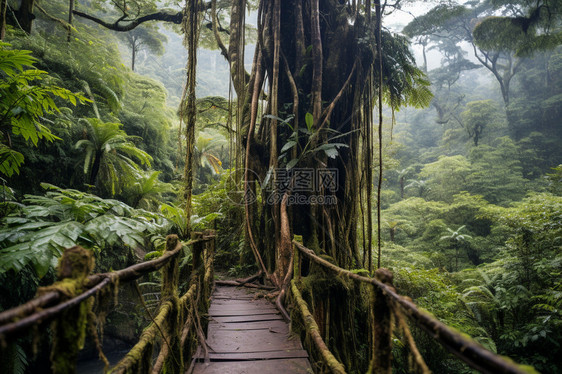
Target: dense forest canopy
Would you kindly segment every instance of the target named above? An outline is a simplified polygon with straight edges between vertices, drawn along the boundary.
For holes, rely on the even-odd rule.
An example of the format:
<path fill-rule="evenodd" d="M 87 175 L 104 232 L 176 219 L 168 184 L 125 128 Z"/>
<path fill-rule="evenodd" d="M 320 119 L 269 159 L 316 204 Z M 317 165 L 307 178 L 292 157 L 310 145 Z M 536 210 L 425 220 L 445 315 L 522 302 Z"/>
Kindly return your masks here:
<path fill-rule="evenodd" d="M 231 276 L 257 273 L 280 290 L 287 287 L 293 235 L 301 236 L 305 245 L 340 267 L 370 274 L 380 265 L 394 271 L 396 288 L 443 321 L 471 336 L 487 348 L 546 373 L 561 371 L 562 319 L 562 2 L 555 0 L 502 0 L 418 2 L 414 1 L 270 0 L 155 1 L 151 0 L 0 0 L 0 176 L 2 183 L 0 209 L 0 311 L 32 298 L 38 286 L 53 283 L 55 267 L 63 249 L 77 243 L 99 255 L 98 270 L 116 269 L 163 251 L 165 234 L 173 232 L 187 239 L 191 231 L 213 226 L 218 232 L 218 261 Z M 330 349 L 351 372 L 364 372 L 369 364 L 364 347 L 368 300 L 362 289 L 312 267 L 301 286 Z M 468 372 L 442 349 L 414 330 L 420 350 L 434 372 Z M 30 354 L 31 341 L 22 340 L 2 367 L 4 372 L 32 370 L 41 361 Z M 398 372 L 408 372 L 408 358 L 404 345 L 395 344 L 393 367 Z M 387 19 L 406 25 L 398 30 Z"/>

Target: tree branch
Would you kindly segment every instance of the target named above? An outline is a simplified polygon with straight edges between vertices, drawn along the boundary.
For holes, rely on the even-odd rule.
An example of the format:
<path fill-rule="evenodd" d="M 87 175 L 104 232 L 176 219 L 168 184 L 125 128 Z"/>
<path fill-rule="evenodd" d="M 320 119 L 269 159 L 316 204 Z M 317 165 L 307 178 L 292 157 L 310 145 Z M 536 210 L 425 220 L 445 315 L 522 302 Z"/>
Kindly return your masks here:
<path fill-rule="evenodd" d="M 183 17 L 183 12 L 172 13 L 165 11 L 156 12 L 133 20 L 126 24 L 121 24 L 122 18 L 113 23 L 106 22 L 96 17 L 76 10 L 72 12 L 78 16 L 92 21 L 108 29 L 121 32 L 131 31 L 132 30 L 141 24 L 148 21 L 157 21 L 170 22 L 176 24 L 181 24 Z"/>
<path fill-rule="evenodd" d="M 150 21 L 157 21 L 168 22 L 181 25 L 183 17 L 183 11 L 176 12 L 163 10 L 137 18 L 133 20 L 124 20 L 122 17 L 113 23 L 107 22 L 94 16 L 75 10 L 72 12 L 76 15 L 94 22 L 108 29 L 121 32 L 131 31 L 142 23 Z M 211 8 L 211 2 L 206 2 L 201 5 L 199 11 L 205 11 Z M 123 25 L 122 22 L 128 22 Z"/>

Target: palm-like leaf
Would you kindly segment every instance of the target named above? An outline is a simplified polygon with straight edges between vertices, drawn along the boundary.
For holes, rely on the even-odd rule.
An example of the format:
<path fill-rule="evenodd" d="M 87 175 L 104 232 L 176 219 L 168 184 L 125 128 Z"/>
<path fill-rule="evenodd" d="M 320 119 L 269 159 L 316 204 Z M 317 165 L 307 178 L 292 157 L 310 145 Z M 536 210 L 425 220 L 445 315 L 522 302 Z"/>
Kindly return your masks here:
<path fill-rule="evenodd" d="M 130 197 L 130 203 L 134 206 L 140 208 L 151 210 L 157 209 L 161 202 L 163 195 L 171 193 L 175 190 L 172 184 L 161 182 L 158 178 L 161 173 L 160 171 L 152 171 L 139 174 L 135 183 L 125 188 L 125 194 Z"/>
<path fill-rule="evenodd" d="M 440 240 L 454 240 L 459 242 L 463 241 L 467 239 L 471 239 L 473 237 L 467 234 L 460 234 L 460 231 L 465 228 L 465 225 L 461 225 L 457 230 L 453 230 L 449 228 L 445 229 L 451 234 L 440 237 Z"/>
<path fill-rule="evenodd" d="M 80 140 L 75 144 L 75 148 L 84 150 L 84 172 L 89 175 L 89 183 L 97 185 L 109 192 L 113 196 L 121 190 L 126 181 L 133 181 L 137 180 L 138 173 L 141 169 L 138 163 L 150 167 L 152 158 L 148 153 L 136 147 L 132 141 L 133 137 L 129 136 L 121 129 L 122 125 L 118 123 L 104 122 L 98 119 L 92 118 L 82 121 L 86 126 L 89 139 Z"/>
<path fill-rule="evenodd" d="M 74 190 L 63 190 L 51 185 L 43 184 L 44 188 L 49 189 L 44 196 L 27 195 L 20 212 L 8 216 L 3 219 L 0 231 L 0 275 L 10 270 L 20 271 L 29 265 L 40 278 L 54 267 L 64 248 L 79 244 L 88 248 L 105 248 L 112 246 L 144 247 L 146 238 L 167 233 L 170 223 L 161 215 L 134 208 L 116 200 L 102 199 L 94 195 Z"/>
<path fill-rule="evenodd" d="M 194 157 L 196 164 L 212 169 L 214 173 L 218 174 L 222 165 L 221 159 L 217 156 L 221 151 L 223 147 L 227 144 L 227 140 L 221 134 L 207 130 L 207 132 L 201 132 L 197 138 L 195 146 L 195 153 Z"/>
<path fill-rule="evenodd" d="M 187 233 L 187 228 L 190 223 L 185 213 L 185 209 L 179 207 L 172 204 L 168 205 L 169 204 L 162 204 L 161 211 L 167 219 L 173 223 L 181 238 L 185 238 Z"/>

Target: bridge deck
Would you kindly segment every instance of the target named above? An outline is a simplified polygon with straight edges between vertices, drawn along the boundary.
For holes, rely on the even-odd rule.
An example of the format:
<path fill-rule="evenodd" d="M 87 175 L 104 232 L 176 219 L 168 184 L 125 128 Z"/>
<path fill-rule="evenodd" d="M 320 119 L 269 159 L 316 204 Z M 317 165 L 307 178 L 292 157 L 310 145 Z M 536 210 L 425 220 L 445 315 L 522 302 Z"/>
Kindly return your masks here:
<path fill-rule="evenodd" d="M 251 374 L 274 373 L 313 373 L 307 354 L 298 338 L 290 335 L 288 325 L 270 302 L 262 299 L 255 300 L 250 290 L 231 287 L 217 287 L 212 296 L 209 312 L 210 318 L 208 329 L 207 340 L 209 351 L 207 362 L 202 354 L 198 356 L 193 370 L 193 374 L 235 374 L 240 373 Z"/>

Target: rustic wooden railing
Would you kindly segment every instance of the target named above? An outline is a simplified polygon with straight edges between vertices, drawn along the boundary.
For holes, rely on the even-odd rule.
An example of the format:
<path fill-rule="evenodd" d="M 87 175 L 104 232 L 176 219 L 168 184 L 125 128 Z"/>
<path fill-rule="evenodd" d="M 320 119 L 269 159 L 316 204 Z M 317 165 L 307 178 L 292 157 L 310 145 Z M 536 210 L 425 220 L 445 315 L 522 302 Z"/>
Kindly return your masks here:
<path fill-rule="evenodd" d="M 370 286 L 372 297 L 370 309 L 371 326 L 370 339 L 372 343 L 369 372 L 380 373 L 391 373 L 392 369 L 391 360 L 393 327 L 401 329 L 413 358 L 413 372 L 429 373 L 430 371 L 417 348 L 404 316 L 453 354 L 473 368 L 481 372 L 490 374 L 507 373 L 513 374 L 536 373 L 533 368 L 516 364 L 508 358 L 493 353 L 471 339 L 450 328 L 426 312 L 422 311 L 410 299 L 398 294 L 392 284 L 392 273 L 387 269 L 378 269 L 373 279 L 341 268 L 320 257 L 297 241 L 293 239 L 293 270 L 294 274 L 290 289 L 298 311 L 303 319 L 306 330 L 325 364 L 332 373 L 345 373 L 345 367 L 332 354 L 323 340 L 318 327 L 299 289 L 298 285 L 301 275 L 303 257 L 340 277 L 362 282 Z"/>
<path fill-rule="evenodd" d="M 94 267 L 91 252 L 76 246 L 66 250 L 60 262 L 58 270 L 60 281 L 50 286 L 39 289 L 37 297 L 25 304 L 0 314 L 0 350 L 35 326 L 39 326 L 51 321 L 52 337 L 51 356 L 53 373 L 74 373 L 77 356 L 88 330 L 100 352 L 100 358 L 105 359 L 97 333 L 101 320 L 95 316 L 103 313 L 102 299 L 112 298 L 115 292 L 102 292 L 112 285 L 115 289 L 119 283 L 134 281 L 144 275 L 162 269 L 161 301 L 157 314 L 150 317 L 152 322 L 143 332 L 137 344 L 111 369 L 110 373 L 184 373 L 199 343 L 205 339 L 201 314 L 207 311 L 213 282 L 214 236 L 212 232 L 194 233 L 192 240 L 184 244 L 174 235 L 168 236 L 166 250 L 161 257 L 110 273 L 88 275 Z M 303 260 L 313 262 L 339 277 L 360 282 L 370 288 L 371 295 L 369 315 L 370 323 L 369 339 L 371 343 L 369 372 L 388 373 L 392 371 L 391 359 L 394 328 L 400 330 L 411 355 L 412 371 L 429 374 L 429 369 L 417 348 L 406 319 L 470 366 L 484 373 L 508 373 L 519 374 L 536 372 L 531 368 L 519 365 L 507 358 L 490 352 L 471 339 L 450 328 L 416 306 L 410 299 L 398 294 L 392 285 L 392 274 L 386 269 L 377 270 L 373 279 L 341 268 L 320 257 L 297 241 L 293 241 L 293 277 L 290 290 L 294 303 L 294 311 L 300 314 L 306 331 L 325 365 L 333 373 L 346 373 L 345 367 L 330 351 L 299 289 Z M 192 245 L 192 261 L 187 292 L 180 297 L 178 293 L 179 273 L 179 254 L 185 245 Z M 160 347 L 156 360 L 153 359 L 155 346 Z"/>
<path fill-rule="evenodd" d="M 115 298 L 118 284 L 134 281 L 144 275 L 162 269 L 161 302 L 156 315 L 151 317 L 152 322 L 143 332 L 138 342 L 110 372 L 115 373 L 143 373 L 156 372 L 183 373 L 197 346 L 203 330 L 199 315 L 207 310 L 213 281 L 214 233 L 209 230 L 202 233 L 193 233 L 192 240 L 186 243 L 181 243 L 176 235 L 168 235 L 164 254 L 156 259 L 140 263 L 118 271 L 89 275 L 94 266 L 93 253 L 78 246 L 65 250 L 57 269 L 60 280 L 51 286 L 40 288 L 36 298 L 20 306 L 0 313 L 0 351 L 5 349 L 18 337 L 28 332 L 31 328 L 51 322 L 52 335 L 51 354 L 52 369 L 55 374 L 75 372 L 76 358 L 83 345 L 87 330 L 91 334 L 100 354 L 100 358 L 106 362 L 97 332 L 104 320 L 97 317 L 108 312 L 103 309 L 102 299 Z M 179 298 L 178 292 L 179 278 L 179 256 L 184 246 L 192 246 L 192 263 L 188 291 Z M 158 344 L 160 348 L 156 362 L 152 365 L 153 350 Z M 115 292 L 106 292 L 111 284 Z"/>

